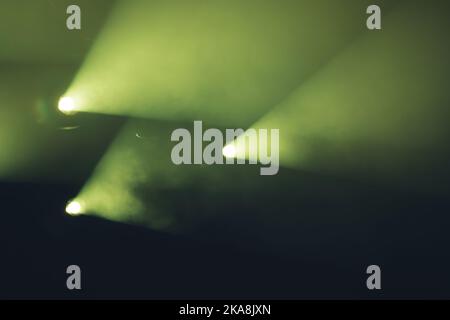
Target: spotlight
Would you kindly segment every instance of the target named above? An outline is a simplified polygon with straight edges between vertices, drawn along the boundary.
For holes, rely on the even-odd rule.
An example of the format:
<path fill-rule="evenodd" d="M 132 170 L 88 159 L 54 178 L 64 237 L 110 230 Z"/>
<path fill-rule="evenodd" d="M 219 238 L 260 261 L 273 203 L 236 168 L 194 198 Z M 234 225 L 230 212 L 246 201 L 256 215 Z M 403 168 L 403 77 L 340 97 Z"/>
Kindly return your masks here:
<path fill-rule="evenodd" d="M 62 97 L 59 101 L 58 105 L 58 109 L 63 113 L 67 114 L 71 114 L 75 112 L 76 108 L 74 99 L 70 97 Z"/>
<path fill-rule="evenodd" d="M 234 158 L 236 155 L 236 149 L 234 145 L 233 144 L 229 144 L 224 147 L 222 151 L 223 155 L 227 158 Z"/>
<path fill-rule="evenodd" d="M 83 213 L 83 208 L 80 202 L 73 200 L 68 203 L 65 209 L 67 214 L 74 216 L 79 215 Z"/>

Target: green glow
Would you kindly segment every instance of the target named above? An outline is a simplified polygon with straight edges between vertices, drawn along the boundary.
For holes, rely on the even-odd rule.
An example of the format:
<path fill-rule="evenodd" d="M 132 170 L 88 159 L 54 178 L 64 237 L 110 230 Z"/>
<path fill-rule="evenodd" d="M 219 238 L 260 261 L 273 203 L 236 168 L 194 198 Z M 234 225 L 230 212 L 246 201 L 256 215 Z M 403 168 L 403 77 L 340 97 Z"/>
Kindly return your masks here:
<path fill-rule="evenodd" d="M 49 162 L 53 155 L 57 157 L 65 143 L 58 144 L 54 138 L 55 132 L 49 129 L 52 113 L 56 109 L 55 102 L 43 94 L 48 88 L 58 86 L 64 76 L 71 69 L 58 67 L 19 65 L 12 67 L 2 64 L 0 68 L 0 143 L 2 151 L 0 155 L 0 178 L 16 181 L 18 180 L 58 178 L 67 170 L 62 170 L 57 173 L 54 165 L 51 170 Z M 51 154 L 48 150 L 52 150 L 56 154 Z"/>
<path fill-rule="evenodd" d="M 143 203 L 139 194 L 139 190 L 148 186 L 152 186 L 157 182 L 159 187 L 165 187 L 176 186 L 183 179 L 183 175 L 174 173 L 170 160 L 168 132 L 155 126 L 151 127 L 147 124 L 136 121 L 129 121 L 121 131 L 111 145 L 106 153 L 100 161 L 92 176 L 83 188 L 77 198 L 84 199 L 86 212 L 116 221 L 146 224 L 154 228 L 161 228 L 170 224 L 171 218 L 169 213 L 163 214 L 152 208 L 152 202 Z M 171 176 L 169 181 L 160 181 L 159 176 Z M 148 195 L 144 198 L 151 198 L 150 190 Z"/>
<path fill-rule="evenodd" d="M 230 2 L 237 15 L 231 24 L 225 19 L 226 11 L 219 10 L 208 2 L 192 6 L 199 19 L 183 19 L 186 7 L 179 3 L 175 5 L 158 3 L 149 4 L 138 1 L 131 4 L 122 3 L 112 17 L 67 94 L 75 99 L 79 108 L 84 111 L 174 120 L 194 117 L 214 123 L 229 124 L 237 128 L 242 122 L 252 129 L 280 129 L 280 159 L 282 165 L 300 169 L 344 175 L 350 172 L 353 179 L 359 175 L 380 181 L 399 180 L 406 184 L 412 179 L 422 179 L 419 171 L 432 165 L 433 155 L 448 134 L 447 115 L 448 94 L 445 89 L 450 73 L 443 63 L 449 54 L 448 48 L 441 45 L 446 39 L 445 28 L 448 24 L 444 11 L 404 5 L 383 17 L 383 31 L 369 32 L 359 18 L 344 26 L 359 26 L 327 45 L 323 52 L 318 49 L 336 35 L 331 30 L 340 24 L 322 21 L 331 36 L 320 37 L 320 28 L 308 29 L 294 41 L 283 26 L 291 20 L 285 9 L 275 10 L 275 2 L 270 9 L 257 11 L 265 17 L 245 19 L 251 9 L 242 2 Z M 171 213 L 171 203 L 158 203 L 158 191 L 177 190 L 193 185 L 224 186 L 232 176 L 225 171 L 195 167 L 177 167 L 170 162 L 170 129 L 155 128 L 142 130 L 135 121 L 130 121 L 116 138 L 79 195 L 86 203 L 86 211 L 112 220 L 141 223 L 154 228 L 168 228 L 177 219 Z M 222 150 L 223 156 L 259 160 L 255 150 L 241 144 L 248 135 L 244 135 Z M 320 68 L 320 64 L 333 49 L 339 49 L 343 39 L 349 39 L 356 33 L 363 34 Z M 264 21 L 274 21 L 277 45 L 267 42 L 267 34 L 258 34 Z M 216 34 L 205 26 L 218 24 Z M 249 65 L 256 51 L 260 59 Z M 251 119 L 262 115 L 261 119 L 252 125 Z M 224 38 L 224 45 L 213 41 Z M 166 126 L 174 125 L 178 122 L 164 122 Z M 138 30 L 146 30 L 146 37 Z"/>
<path fill-rule="evenodd" d="M 144 225 L 155 229 L 174 230 L 179 226 L 180 220 L 184 223 L 183 227 L 192 222 L 201 220 L 201 216 L 188 213 L 190 220 L 177 216 L 179 208 L 177 202 L 176 195 L 181 190 L 204 190 L 208 192 L 223 190 L 227 193 L 240 187 L 244 191 L 255 187 L 256 179 L 249 179 L 249 176 L 259 176 L 259 166 L 211 165 L 174 165 L 171 159 L 171 151 L 176 142 L 170 142 L 170 136 L 173 130 L 184 125 L 179 123 L 172 124 L 151 122 L 142 120 L 130 120 L 121 130 L 78 195 L 76 199 L 83 199 L 84 206 L 86 213 L 96 215 L 111 220 Z M 185 123 L 186 127 L 193 124 Z"/>
<path fill-rule="evenodd" d="M 445 89 L 450 80 L 447 59 L 450 48 L 440 45 L 446 41 L 449 24 L 445 13 L 436 8 L 432 9 L 410 4 L 399 8 L 383 19 L 383 31 L 368 33 L 332 60 L 305 83 L 300 86 L 284 101 L 250 127 L 255 128 L 280 128 L 280 159 L 283 166 L 333 173 L 360 175 L 382 181 L 398 180 L 408 185 L 414 179 L 425 182 L 428 168 L 432 169 L 434 162 L 439 160 L 440 151 L 439 146 L 450 134 L 448 123 L 448 95 Z M 238 148 L 237 156 L 243 156 L 243 150 Z M 428 181 L 429 185 L 434 185 L 434 181 Z M 425 187 L 420 182 L 417 187 Z"/>
<path fill-rule="evenodd" d="M 342 10 L 343 3 L 334 1 L 282 1 L 275 0 L 261 1 L 252 0 L 202 1 L 152 1 L 120 1 L 66 95 L 76 98 L 80 111 L 134 116 L 148 118 L 214 121 L 220 125 L 247 126 L 282 100 L 296 87 L 365 28 L 360 21 L 361 12 L 364 12 L 367 1 L 348 1 Z"/>

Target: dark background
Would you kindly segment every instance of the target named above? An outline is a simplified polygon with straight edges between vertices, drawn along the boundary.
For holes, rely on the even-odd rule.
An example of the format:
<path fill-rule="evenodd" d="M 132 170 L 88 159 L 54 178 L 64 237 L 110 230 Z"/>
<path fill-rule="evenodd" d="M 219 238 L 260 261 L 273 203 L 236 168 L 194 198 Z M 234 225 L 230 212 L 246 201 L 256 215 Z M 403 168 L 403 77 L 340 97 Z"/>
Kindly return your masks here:
<path fill-rule="evenodd" d="M 262 250 L 242 250 L 219 237 L 228 228 L 241 231 L 233 235 L 241 242 L 252 236 L 251 221 L 237 226 L 231 221 L 212 221 L 193 236 L 174 236 L 142 228 L 89 217 L 71 217 L 64 215 L 65 200 L 73 194 L 77 186 L 65 185 L 1 184 L 1 198 L 3 218 L 0 231 L 2 248 L 0 295 L 4 298 L 281 298 L 449 298 L 448 218 L 449 204 L 447 199 L 380 189 L 350 181 L 284 171 L 284 183 L 290 183 L 293 192 L 278 191 L 276 202 L 265 200 L 250 204 L 244 201 L 240 206 L 275 213 L 305 213 L 304 223 L 295 227 L 276 231 L 272 227 L 270 237 L 292 238 L 296 242 L 304 242 L 302 251 L 283 253 L 266 253 Z M 382 291 L 368 291 L 365 285 L 365 268 L 371 264 L 379 264 L 382 270 Z M 82 291 L 68 291 L 65 286 L 66 277 L 65 268 L 71 264 L 78 264 L 82 270 Z M 190 212 L 202 212 L 204 204 L 202 200 L 190 202 Z M 324 220 L 331 210 L 334 214 L 349 217 L 338 222 Z M 309 181 L 313 189 L 304 194 L 305 187 L 295 181 Z M 358 218 L 363 212 L 366 218 Z"/>

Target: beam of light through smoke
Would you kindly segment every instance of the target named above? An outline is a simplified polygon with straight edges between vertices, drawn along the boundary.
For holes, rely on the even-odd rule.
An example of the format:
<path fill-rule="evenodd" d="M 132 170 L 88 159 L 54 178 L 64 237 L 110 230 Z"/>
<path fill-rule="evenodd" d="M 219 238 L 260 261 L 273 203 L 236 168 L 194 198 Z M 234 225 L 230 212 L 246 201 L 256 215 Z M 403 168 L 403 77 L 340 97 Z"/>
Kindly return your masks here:
<path fill-rule="evenodd" d="M 346 0 L 342 1 L 243 1 L 232 0 L 222 1 L 157 1 L 127 0 L 119 3 L 73 82 L 65 95 L 73 98 L 79 111 L 173 120 L 192 120 L 198 118 L 209 121 L 214 121 L 220 125 L 231 124 L 237 126 L 248 125 L 279 102 L 306 78 L 356 36 L 366 30 L 362 18 L 369 1 Z"/>
<path fill-rule="evenodd" d="M 332 60 L 291 95 L 250 127 L 255 128 L 280 128 L 280 159 L 282 165 L 310 170 L 344 174 L 356 174 L 382 181 L 397 181 L 407 185 L 412 185 L 411 181 L 422 181 L 414 185 L 420 188 L 439 187 L 439 180 L 427 181 L 427 176 L 436 177 L 429 173 L 437 167 L 442 167 L 448 156 L 448 141 L 450 134 L 448 125 L 449 111 L 449 96 L 446 87 L 449 82 L 450 66 L 447 61 L 450 49 L 445 43 L 450 25 L 444 11 L 439 6 L 431 7 L 423 5 L 413 4 L 401 7 L 384 18 L 382 31 L 368 33 Z M 257 159 L 257 153 L 249 154 L 237 147 L 235 157 Z M 233 143 L 238 146 L 243 140 L 243 136 Z"/>

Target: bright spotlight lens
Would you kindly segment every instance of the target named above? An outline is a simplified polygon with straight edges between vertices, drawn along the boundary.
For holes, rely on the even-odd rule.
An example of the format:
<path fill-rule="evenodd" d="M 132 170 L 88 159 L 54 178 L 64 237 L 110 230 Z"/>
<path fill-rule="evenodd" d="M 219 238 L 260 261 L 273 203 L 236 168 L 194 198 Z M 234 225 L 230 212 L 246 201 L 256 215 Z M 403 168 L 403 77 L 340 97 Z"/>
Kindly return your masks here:
<path fill-rule="evenodd" d="M 76 201 L 71 201 L 67 204 L 66 208 L 66 212 L 70 215 L 78 215 L 82 213 L 82 206 L 80 202 Z"/>
<path fill-rule="evenodd" d="M 75 112 L 75 108 L 76 110 L 74 99 L 69 97 L 62 97 L 59 101 L 58 105 L 58 109 L 62 112 L 68 114 Z"/>
<path fill-rule="evenodd" d="M 234 145 L 228 145 L 224 147 L 222 152 L 225 157 L 230 158 L 234 158 L 236 155 L 236 149 Z"/>

